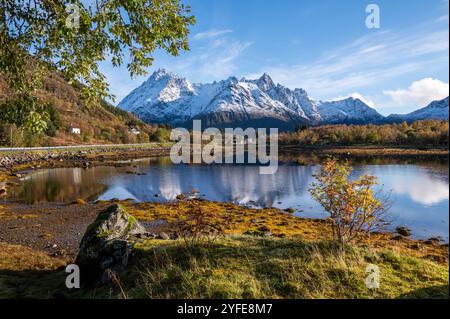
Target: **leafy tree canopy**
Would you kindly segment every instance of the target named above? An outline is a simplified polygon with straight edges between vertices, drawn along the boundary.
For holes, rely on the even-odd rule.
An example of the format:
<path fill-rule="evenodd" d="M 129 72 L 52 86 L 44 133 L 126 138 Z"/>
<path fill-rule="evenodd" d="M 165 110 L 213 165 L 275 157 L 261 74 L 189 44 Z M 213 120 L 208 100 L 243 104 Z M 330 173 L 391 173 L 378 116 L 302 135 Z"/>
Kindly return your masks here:
<path fill-rule="evenodd" d="M 36 132 L 44 132 L 47 119 L 44 108 L 36 97 L 36 91 L 40 88 L 41 80 L 49 71 L 60 70 L 71 84 L 82 83 L 81 96 L 87 106 L 94 105 L 99 99 L 114 98 L 109 92 L 105 77 L 99 70 L 98 63 L 109 59 L 115 67 L 125 64 L 131 76 L 144 75 L 147 67 L 153 63 L 153 51 L 160 49 L 176 56 L 183 50 L 189 50 L 188 41 L 189 27 L 195 23 L 195 19 L 190 13 L 190 8 L 184 5 L 178 0 L 95 0 L 91 1 L 69 0 L 0 0 L 0 77 L 6 82 L 12 96 L 0 104 L 0 120 L 31 128 Z"/>

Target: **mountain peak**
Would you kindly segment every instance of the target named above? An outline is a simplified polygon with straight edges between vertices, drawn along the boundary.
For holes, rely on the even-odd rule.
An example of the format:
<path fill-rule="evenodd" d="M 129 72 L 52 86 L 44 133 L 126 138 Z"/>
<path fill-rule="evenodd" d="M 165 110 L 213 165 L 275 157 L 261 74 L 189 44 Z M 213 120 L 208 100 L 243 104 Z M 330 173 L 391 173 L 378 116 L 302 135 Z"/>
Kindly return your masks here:
<path fill-rule="evenodd" d="M 270 76 L 265 72 L 260 78 L 252 80 L 241 79 L 231 76 L 227 79 L 207 84 L 198 83 L 193 85 L 186 79 L 171 73 L 163 69 L 158 69 L 144 84 L 129 94 L 118 106 L 132 112 L 150 123 L 166 123 L 174 125 L 186 125 L 194 119 L 205 119 L 207 125 L 219 127 L 226 125 L 248 125 L 265 127 L 294 128 L 298 123 L 325 124 L 336 124 L 345 123 L 350 124 L 381 123 L 392 118 L 387 119 L 360 99 L 356 97 L 341 98 L 337 100 L 328 101 L 312 100 L 304 89 L 290 89 L 279 84 L 275 85 Z M 448 98 L 440 101 L 436 101 L 422 110 L 412 114 L 409 118 L 448 118 Z"/>
<path fill-rule="evenodd" d="M 307 90 L 305 90 L 301 88 L 295 88 L 294 91 L 294 93 L 305 96 L 309 96 L 308 95 L 306 91 Z"/>
<path fill-rule="evenodd" d="M 271 88 L 275 86 L 273 81 L 270 76 L 266 73 L 265 73 L 258 79 L 257 83 L 260 88 L 264 91 L 268 91 Z"/>
<path fill-rule="evenodd" d="M 167 74 L 168 73 L 165 68 L 158 68 L 157 72 L 156 70 L 155 72 L 159 74 Z"/>
<path fill-rule="evenodd" d="M 159 68 L 159 69 L 153 72 L 149 79 L 151 81 L 158 80 L 162 78 L 168 77 L 173 78 L 180 78 L 180 77 L 170 72 L 163 68 Z"/>
<path fill-rule="evenodd" d="M 239 82 L 239 81 L 235 76 L 231 76 L 227 78 L 225 82 L 228 84 L 235 84 Z"/>
<path fill-rule="evenodd" d="M 268 81 L 272 81 L 271 77 L 265 72 L 260 78 L 260 80 Z"/>
<path fill-rule="evenodd" d="M 436 100 L 431 102 L 427 107 L 432 108 L 440 108 L 445 109 L 443 108 L 448 108 L 449 102 L 449 97 L 447 97 L 440 100 Z"/>
<path fill-rule="evenodd" d="M 161 68 L 160 68 L 154 72 L 153 75 L 160 76 L 167 75 L 170 73 L 165 70 L 167 69 Z"/>
<path fill-rule="evenodd" d="M 388 116 L 387 120 L 391 122 L 400 122 L 405 121 L 410 122 L 420 120 L 430 119 L 441 120 L 448 120 L 449 116 L 449 97 L 439 100 L 433 101 L 426 106 L 422 108 L 407 114 L 392 114 Z"/>

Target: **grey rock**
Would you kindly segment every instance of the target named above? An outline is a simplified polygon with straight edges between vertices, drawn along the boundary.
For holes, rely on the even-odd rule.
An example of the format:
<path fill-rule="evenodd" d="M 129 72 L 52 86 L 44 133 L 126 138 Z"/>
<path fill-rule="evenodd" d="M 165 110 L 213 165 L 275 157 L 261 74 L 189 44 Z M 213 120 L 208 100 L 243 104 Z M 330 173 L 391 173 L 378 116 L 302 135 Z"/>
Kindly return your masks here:
<path fill-rule="evenodd" d="M 187 198 L 186 197 L 184 194 L 180 194 L 176 196 L 176 199 L 181 201 Z"/>
<path fill-rule="evenodd" d="M 437 237 L 432 237 L 426 240 L 425 243 L 429 245 L 439 245 L 439 244 L 442 240 L 443 239 L 439 236 Z"/>
<path fill-rule="evenodd" d="M 142 233 L 135 235 L 136 238 L 143 239 L 154 239 L 158 238 L 158 235 L 153 233 L 147 232 L 143 233 Z"/>
<path fill-rule="evenodd" d="M 402 226 L 398 227 L 397 226 L 396 231 L 397 233 L 402 236 L 407 237 L 411 236 L 411 230 L 409 228 Z"/>
<path fill-rule="evenodd" d="M 99 281 L 105 285 L 107 278 L 111 278 L 111 272 L 118 273 L 122 272 L 126 268 L 132 249 L 131 238 L 141 236 L 146 233 L 144 227 L 133 217 L 126 212 L 122 206 L 116 204 L 111 206 L 99 214 L 97 218 L 88 228 L 81 241 L 79 253 L 76 259 L 76 264 L 80 267 L 81 273 L 81 279 L 84 285 L 91 285 Z M 109 275 L 105 276 L 106 271 Z"/>
<path fill-rule="evenodd" d="M 158 239 L 169 240 L 171 239 L 170 236 L 163 232 L 162 232 L 158 235 Z"/>

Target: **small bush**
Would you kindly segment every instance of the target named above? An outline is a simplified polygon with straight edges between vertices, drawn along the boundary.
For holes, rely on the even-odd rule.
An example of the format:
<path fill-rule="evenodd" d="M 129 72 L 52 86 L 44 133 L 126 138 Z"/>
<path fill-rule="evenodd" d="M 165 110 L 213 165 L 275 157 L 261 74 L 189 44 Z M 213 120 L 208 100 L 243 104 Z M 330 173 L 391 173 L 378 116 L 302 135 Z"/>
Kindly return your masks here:
<path fill-rule="evenodd" d="M 194 207 L 187 214 L 186 218 L 176 223 L 175 227 L 177 235 L 184 240 L 187 245 L 195 245 L 201 242 L 211 243 L 223 236 L 230 222 L 230 218 L 227 218 L 218 222 L 217 214 L 213 211 L 206 211 L 194 201 L 192 201 Z"/>
<path fill-rule="evenodd" d="M 369 175 L 364 175 L 355 180 L 348 180 L 352 169 L 347 164 L 341 165 L 335 160 L 328 160 L 322 166 L 319 172 L 314 175 L 317 182 L 313 183 L 310 189 L 311 194 L 330 215 L 329 220 L 331 221 L 334 239 L 341 243 L 358 242 L 366 235 L 375 231 L 381 231 L 387 223 L 384 218 L 389 207 L 388 199 L 385 195 L 375 194 L 373 187 L 378 184 L 376 177 Z"/>

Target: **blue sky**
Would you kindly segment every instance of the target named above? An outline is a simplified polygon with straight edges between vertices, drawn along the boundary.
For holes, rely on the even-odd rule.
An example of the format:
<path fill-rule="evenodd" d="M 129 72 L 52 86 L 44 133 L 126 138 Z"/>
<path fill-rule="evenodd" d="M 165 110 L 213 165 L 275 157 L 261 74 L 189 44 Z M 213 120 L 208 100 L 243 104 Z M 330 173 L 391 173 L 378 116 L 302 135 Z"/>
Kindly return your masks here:
<path fill-rule="evenodd" d="M 312 98 L 326 100 L 351 96 L 359 97 L 384 114 L 408 112 L 426 105 L 432 100 L 448 96 L 449 69 L 449 35 L 448 0 L 389 0 L 383 1 L 345 0 L 263 0 L 183 0 L 185 4 L 190 5 L 197 21 L 190 35 L 191 50 L 174 58 L 162 52 L 155 52 L 155 62 L 148 72 L 162 67 L 193 82 L 207 82 L 224 79 L 230 76 L 256 78 L 266 71 L 277 83 L 293 88 L 305 88 Z M 143 77 L 132 79 L 128 76 L 126 67 L 114 68 L 108 63 L 102 63 L 102 68 L 110 83 L 111 92 L 116 95 L 118 102 L 147 78 Z M 365 22 L 367 15 L 366 6 L 372 3 L 379 5 L 381 27 L 377 29 L 367 29 Z"/>

